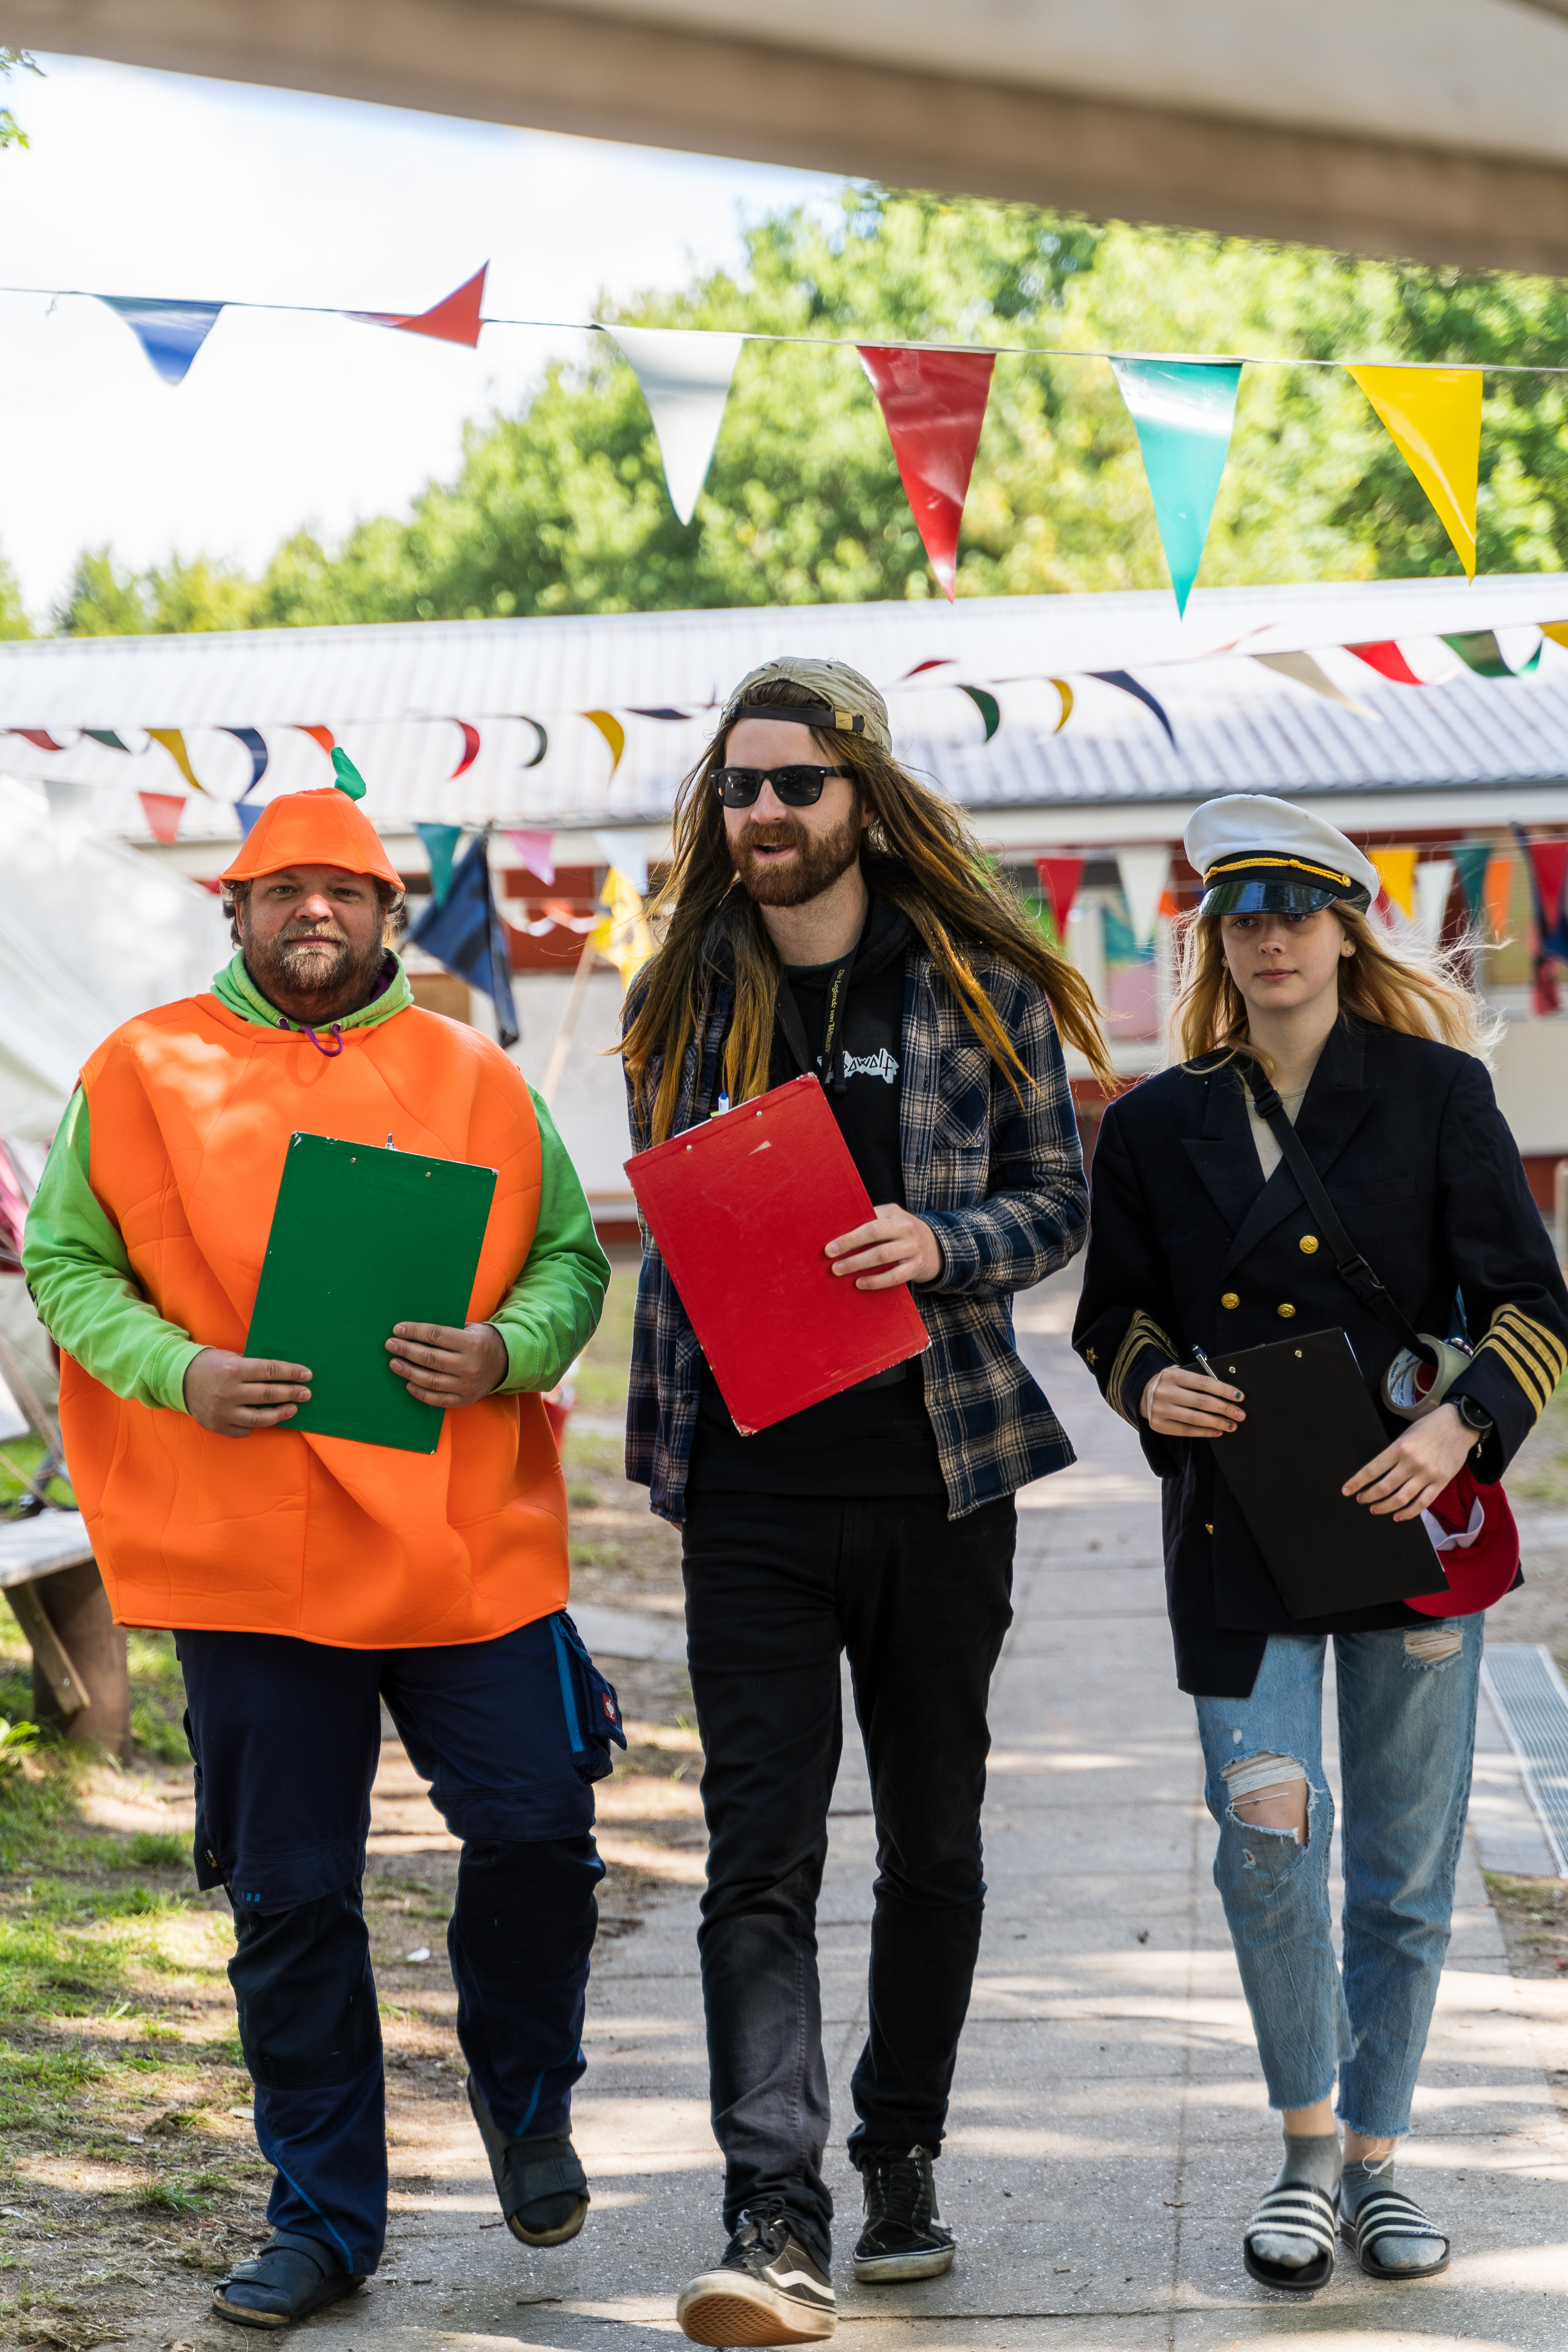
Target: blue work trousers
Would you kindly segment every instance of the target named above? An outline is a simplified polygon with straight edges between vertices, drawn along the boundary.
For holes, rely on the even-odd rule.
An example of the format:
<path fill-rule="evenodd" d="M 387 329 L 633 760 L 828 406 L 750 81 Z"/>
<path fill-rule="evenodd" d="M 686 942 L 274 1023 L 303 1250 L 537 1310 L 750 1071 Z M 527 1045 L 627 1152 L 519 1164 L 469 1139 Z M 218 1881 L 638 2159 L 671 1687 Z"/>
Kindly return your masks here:
<path fill-rule="evenodd" d="M 1334 1954 L 1328 1883 L 1335 1811 L 1321 1764 L 1325 1636 L 1271 1635 L 1250 1697 L 1198 1697 L 1208 1808 L 1221 1828 L 1215 1869 L 1253 2021 L 1270 2105 L 1280 2110 L 1312 2106 L 1339 2084 L 1338 2112 L 1345 2126 L 1369 2138 L 1405 2135 L 1449 1936 L 1456 1870 L 1468 1801 L 1484 1616 L 1334 1635 L 1343 1813 L 1343 1969 Z M 1249 1788 L 1305 1776 L 1309 1790 L 1306 1846 L 1289 1831 L 1257 1827 L 1237 1815 Z"/>
<path fill-rule="evenodd" d="M 493 2117 L 509 2137 L 550 2136 L 568 2129 L 571 2089 L 584 2069 L 580 2042 L 599 1880 L 591 1781 L 609 1769 L 605 1717 L 616 1723 L 614 1696 L 554 1616 L 485 1643 L 419 1650 L 350 1651 L 269 1634 L 180 1631 L 176 1637 L 187 1696 L 186 1729 L 196 1763 L 196 1864 L 203 1885 L 225 1885 L 235 1912 L 237 1947 L 230 1965 L 261 2153 L 277 2169 L 268 2213 L 273 2226 L 316 2237 L 356 2274 L 375 2270 L 384 2240 L 387 2184 L 381 2032 L 361 1890 L 384 1701 L 451 1832 L 464 1841 L 447 1946 L 457 1990 L 458 2042 Z"/>

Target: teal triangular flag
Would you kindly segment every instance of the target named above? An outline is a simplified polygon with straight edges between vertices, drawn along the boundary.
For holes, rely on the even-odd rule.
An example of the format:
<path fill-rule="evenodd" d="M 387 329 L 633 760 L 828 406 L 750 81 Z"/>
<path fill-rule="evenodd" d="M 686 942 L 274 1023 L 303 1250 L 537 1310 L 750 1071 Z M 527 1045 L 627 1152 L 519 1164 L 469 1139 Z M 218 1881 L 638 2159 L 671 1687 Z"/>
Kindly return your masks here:
<path fill-rule="evenodd" d="M 1242 363 L 1156 359 L 1116 359 L 1112 362 L 1122 395 L 1134 422 L 1179 611 L 1183 614 L 1202 559 L 1209 524 L 1228 453 Z"/>
<path fill-rule="evenodd" d="M 450 885 L 456 849 L 463 830 L 461 826 L 427 823 L 416 823 L 415 829 L 426 849 L 429 867 L 432 895 L 437 907 L 444 905 Z"/>
<path fill-rule="evenodd" d="M 1495 633 L 1489 629 L 1458 634 L 1444 634 L 1442 640 L 1479 676 L 1494 679 L 1531 675 L 1538 667 L 1543 640 L 1538 643 L 1531 656 L 1516 669 L 1510 668 L 1501 654 Z"/>
<path fill-rule="evenodd" d="M 1488 866 L 1494 849 L 1489 842 L 1461 842 L 1454 845 L 1450 851 L 1468 910 L 1473 916 L 1479 915 L 1484 908 L 1484 886 Z"/>

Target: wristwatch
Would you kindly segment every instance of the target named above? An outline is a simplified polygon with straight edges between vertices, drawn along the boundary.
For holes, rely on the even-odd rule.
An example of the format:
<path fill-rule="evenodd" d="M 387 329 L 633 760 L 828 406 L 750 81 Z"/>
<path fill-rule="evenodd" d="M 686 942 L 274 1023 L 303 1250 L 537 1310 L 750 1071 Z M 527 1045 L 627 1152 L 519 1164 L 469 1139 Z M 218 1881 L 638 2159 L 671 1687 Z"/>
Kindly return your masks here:
<path fill-rule="evenodd" d="M 1494 1419 L 1469 1394 L 1462 1394 L 1453 1400 L 1461 1419 L 1468 1429 L 1475 1432 L 1478 1443 L 1482 1442 L 1492 1433 L 1496 1426 Z"/>

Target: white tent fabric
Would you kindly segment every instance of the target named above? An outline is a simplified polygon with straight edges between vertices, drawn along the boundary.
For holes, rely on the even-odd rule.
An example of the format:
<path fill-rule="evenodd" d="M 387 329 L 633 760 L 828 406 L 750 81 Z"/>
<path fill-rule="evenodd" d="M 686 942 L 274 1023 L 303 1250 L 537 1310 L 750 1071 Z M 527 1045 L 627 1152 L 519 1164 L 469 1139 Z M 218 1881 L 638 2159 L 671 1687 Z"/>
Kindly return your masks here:
<path fill-rule="evenodd" d="M 35 1141 L 47 1140 L 58 1123 L 83 1062 L 111 1030 L 138 1013 L 207 986 L 230 952 L 217 901 L 212 895 L 110 835 L 51 821 L 48 801 L 39 787 L 0 775 L 0 1133 Z"/>

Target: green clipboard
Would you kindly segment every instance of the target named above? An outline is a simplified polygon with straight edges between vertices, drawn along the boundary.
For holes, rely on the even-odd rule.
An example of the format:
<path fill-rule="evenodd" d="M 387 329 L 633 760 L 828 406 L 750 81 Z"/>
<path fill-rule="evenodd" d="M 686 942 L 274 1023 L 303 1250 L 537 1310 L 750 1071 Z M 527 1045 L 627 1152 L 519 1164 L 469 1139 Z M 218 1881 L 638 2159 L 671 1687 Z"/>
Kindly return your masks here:
<path fill-rule="evenodd" d="M 491 1169 L 296 1131 L 290 1139 L 245 1352 L 310 1365 L 311 1397 L 283 1427 L 431 1454 L 439 1444 L 444 1412 L 414 1399 L 392 1366 L 384 1346 L 397 1322 L 416 1320 L 459 1327 L 465 1324 L 497 1178 Z"/>

